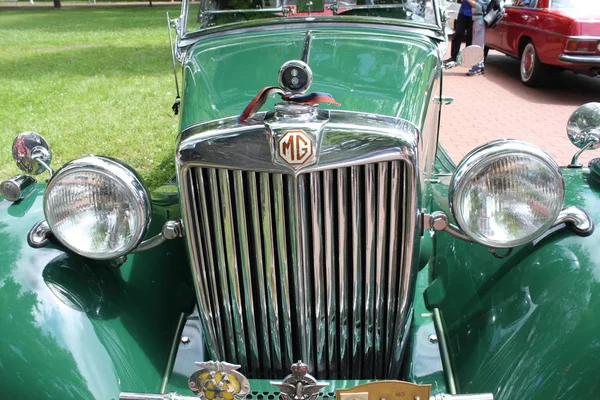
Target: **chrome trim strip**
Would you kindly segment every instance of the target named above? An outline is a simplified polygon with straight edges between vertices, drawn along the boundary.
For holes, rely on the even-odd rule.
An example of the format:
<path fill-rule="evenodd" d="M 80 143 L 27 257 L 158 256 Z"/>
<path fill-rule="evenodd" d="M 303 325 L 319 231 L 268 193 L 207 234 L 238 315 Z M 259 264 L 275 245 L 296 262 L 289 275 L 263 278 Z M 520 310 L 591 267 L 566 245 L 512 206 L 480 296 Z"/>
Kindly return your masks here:
<path fill-rule="evenodd" d="M 173 368 L 175 360 L 181 339 L 180 340 L 181 333 L 183 329 L 185 321 L 185 313 L 182 312 L 179 317 L 172 343 L 164 373 L 160 389 L 160 393 L 163 394 L 165 393 Z"/>
<path fill-rule="evenodd" d="M 321 187 L 322 177 L 321 179 L 322 172 L 314 172 L 309 175 L 310 179 L 310 201 L 312 221 L 312 235 L 313 261 L 312 265 L 314 284 L 314 316 L 316 340 L 315 343 L 316 349 L 316 370 L 322 377 L 327 371 L 327 357 L 326 350 L 327 324 L 326 303 L 325 305 L 326 292 L 324 274 L 324 256 L 323 251 L 324 241 L 323 235 L 322 194 Z"/>
<path fill-rule="evenodd" d="M 272 334 L 277 334 L 277 328 L 272 326 L 272 322 L 267 316 L 269 308 L 267 302 L 271 294 L 267 297 L 265 285 L 270 289 L 270 281 L 265 278 L 270 276 L 263 260 L 263 251 L 267 252 L 266 247 L 271 245 L 271 243 L 264 243 L 261 231 L 258 195 L 257 189 L 258 185 L 255 172 L 246 172 L 247 177 L 250 215 L 250 220 L 252 235 L 257 243 L 253 253 L 255 264 L 256 277 L 255 281 L 259 296 L 256 300 L 259 306 L 258 314 L 255 314 L 259 321 L 257 329 L 262 340 L 263 344 L 260 349 L 260 353 L 263 357 L 262 364 L 266 363 L 268 373 L 272 375 L 272 360 L 271 351 L 274 350 L 273 341 L 271 337 Z M 270 232 L 271 228 L 269 224 L 265 229 L 266 236 L 271 237 Z M 246 237 L 241 237 L 240 240 L 246 241 Z M 270 251 L 269 258 L 273 255 Z M 279 341 L 277 336 L 277 347 Z"/>
<path fill-rule="evenodd" d="M 333 28 L 371 28 L 380 30 L 384 29 L 396 32 L 404 32 L 417 33 L 441 41 L 445 39 L 441 29 L 432 29 L 433 25 L 427 24 L 419 25 L 413 22 L 387 18 L 380 18 L 376 21 L 372 18 L 350 17 L 337 17 L 327 18 L 320 17 L 318 22 L 300 18 L 288 19 L 283 22 L 276 19 L 257 21 L 250 21 L 240 27 L 233 28 L 229 25 L 225 26 L 214 27 L 210 32 L 195 32 L 187 35 L 178 41 L 178 47 L 181 51 L 201 40 L 210 40 L 231 35 L 242 35 L 256 31 L 261 32 L 266 32 L 279 30 L 296 29 L 302 31 L 314 29 Z"/>
<path fill-rule="evenodd" d="M 329 372 L 338 371 L 337 352 L 337 332 L 339 328 L 337 322 L 337 309 L 336 304 L 337 296 L 336 283 L 337 279 L 335 265 L 336 258 L 335 251 L 334 219 L 333 214 L 335 209 L 333 196 L 334 190 L 334 171 L 328 170 L 323 172 L 323 221 L 324 255 L 325 282 L 327 282 L 326 291 L 327 300 L 326 321 L 325 327 L 328 327 L 326 347 L 328 351 L 327 356 L 327 365 Z"/>
<path fill-rule="evenodd" d="M 595 40 L 600 40 L 600 36 L 570 36 L 542 29 L 532 27 L 527 25 L 516 23 L 501 21 L 500 24 L 512 27 L 516 27 L 538 32 L 546 34 L 553 36 L 564 38 L 571 40 L 588 40 L 592 41 Z"/>
<path fill-rule="evenodd" d="M 561 62 L 576 64 L 585 64 L 597 67 L 600 67 L 600 56 L 584 55 L 573 55 L 561 54 L 558 58 Z"/>
<path fill-rule="evenodd" d="M 277 246 L 277 251 L 279 262 L 280 292 L 282 296 L 282 314 L 283 318 L 282 343 L 282 358 L 283 366 L 291 365 L 293 357 L 292 328 L 292 321 L 290 291 L 290 278 L 288 274 L 288 265 L 291 264 L 288 259 L 288 255 L 296 257 L 296 246 L 293 234 L 296 231 L 294 226 L 289 227 L 292 239 L 289 244 L 289 251 L 286 242 L 286 235 L 285 214 L 291 210 L 286 210 L 284 192 L 283 179 L 283 175 L 277 174 L 273 176 L 273 184 Z M 294 288 L 296 292 L 298 288 L 296 284 Z"/>
<path fill-rule="evenodd" d="M 365 242 L 364 246 L 365 258 L 364 273 L 365 271 L 364 316 L 363 333 L 364 358 L 362 364 L 363 369 L 362 374 L 365 376 L 373 374 L 373 353 L 375 314 L 375 274 L 376 246 L 375 235 L 377 219 L 376 218 L 376 207 L 377 203 L 376 192 L 377 187 L 375 179 L 375 164 L 369 164 L 364 166 L 364 199 L 365 209 L 363 214 L 365 219 Z"/>
<path fill-rule="evenodd" d="M 445 372 L 448 389 L 452 395 L 456 394 L 457 392 L 453 369 L 450 357 L 446 339 L 444 326 L 439 308 L 433 308 L 433 318 L 434 324 L 438 339 L 438 343 L 444 371 Z"/>
<path fill-rule="evenodd" d="M 378 165 L 377 181 L 379 181 L 377 195 L 377 229 L 375 266 L 376 268 L 374 280 L 375 284 L 375 311 L 374 366 L 374 378 L 382 378 L 384 375 L 385 351 L 385 340 L 387 336 L 385 319 L 387 315 L 386 306 L 383 301 L 386 296 L 385 285 L 385 280 L 390 271 L 385 264 L 386 256 L 391 258 L 391 254 L 386 253 L 387 231 L 389 227 L 388 200 L 388 193 L 389 179 L 388 175 L 389 163 L 382 163 Z"/>
<path fill-rule="evenodd" d="M 239 287 L 243 293 L 244 302 L 244 312 L 248 335 L 249 355 L 250 367 L 247 371 L 259 372 L 260 360 L 264 352 L 260 353 L 258 348 L 256 324 L 256 315 L 254 310 L 253 287 L 253 278 L 250 265 L 250 257 L 247 240 L 248 234 L 246 219 L 246 205 L 244 195 L 244 186 L 242 172 L 236 169 L 233 173 L 233 186 L 236 221 L 234 235 L 237 236 L 237 247 L 239 250 L 239 258 L 242 281 L 239 285 Z M 239 280 L 239 269 L 237 277 Z"/>

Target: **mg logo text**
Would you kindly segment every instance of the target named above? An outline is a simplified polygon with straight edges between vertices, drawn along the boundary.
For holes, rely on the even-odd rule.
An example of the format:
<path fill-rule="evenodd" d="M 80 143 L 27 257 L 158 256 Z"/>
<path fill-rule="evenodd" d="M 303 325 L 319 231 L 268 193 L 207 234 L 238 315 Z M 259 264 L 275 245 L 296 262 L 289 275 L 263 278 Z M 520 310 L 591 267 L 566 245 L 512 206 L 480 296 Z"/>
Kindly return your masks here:
<path fill-rule="evenodd" d="M 313 156 L 313 149 L 312 140 L 303 130 L 288 130 L 281 138 L 278 143 L 278 153 L 281 159 L 290 165 L 301 165 L 307 162 Z"/>

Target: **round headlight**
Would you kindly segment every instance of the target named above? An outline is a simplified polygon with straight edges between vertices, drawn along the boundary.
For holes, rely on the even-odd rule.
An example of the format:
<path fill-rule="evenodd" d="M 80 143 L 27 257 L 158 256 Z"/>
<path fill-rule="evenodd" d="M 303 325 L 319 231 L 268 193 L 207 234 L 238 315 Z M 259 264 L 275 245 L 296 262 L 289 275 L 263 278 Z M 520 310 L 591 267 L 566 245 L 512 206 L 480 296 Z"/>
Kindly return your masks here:
<path fill-rule="evenodd" d="M 552 226 L 563 206 L 564 198 L 564 182 L 558 166 L 550 156 L 534 145 L 514 140 L 501 140 L 491 142 L 470 152 L 458 166 L 451 182 L 449 196 L 452 212 L 458 225 L 472 240 L 490 247 L 499 248 L 515 247 L 532 241 Z"/>
<path fill-rule="evenodd" d="M 105 157 L 87 156 L 68 163 L 55 174 L 48 184 L 44 197 L 44 211 L 47 222 L 54 236 L 65 246 L 79 254 L 92 259 L 112 259 L 126 254 L 136 248 L 145 236 L 150 220 L 151 207 L 148 192 L 138 175 L 129 167 L 118 161 Z"/>

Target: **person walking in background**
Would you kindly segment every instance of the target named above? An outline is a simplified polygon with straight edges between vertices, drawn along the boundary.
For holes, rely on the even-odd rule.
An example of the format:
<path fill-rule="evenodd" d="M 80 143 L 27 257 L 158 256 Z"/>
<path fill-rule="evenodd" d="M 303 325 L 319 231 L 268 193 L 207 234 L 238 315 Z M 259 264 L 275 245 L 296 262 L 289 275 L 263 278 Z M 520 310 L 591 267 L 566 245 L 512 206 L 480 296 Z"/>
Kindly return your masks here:
<path fill-rule="evenodd" d="M 473 5 L 467 0 L 462 0 L 461 6 L 459 12 L 455 25 L 455 31 L 451 47 L 451 57 L 443 62 L 447 64 L 456 62 L 456 59 L 460 50 L 461 45 L 463 41 L 466 41 L 466 45 L 468 46 L 472 44 L 472 27 L 473 23 L 472 16 L 472 9 Z"/>
<path fill-rule="evenodd" d="M 491 0 L 467 0 L 472 6 L 472 14 L 473 24 L 472 28 L 473 32 L 473 37 L 472 44 L 485 48 L 485 33 L 486 27 L 484 19 L 484 11 L 486 11 Z M 479 63 L 471 68 L 467 73 L 468 76 L 475 76 L 485 74 L 484 60 L 482 59 Z"/>

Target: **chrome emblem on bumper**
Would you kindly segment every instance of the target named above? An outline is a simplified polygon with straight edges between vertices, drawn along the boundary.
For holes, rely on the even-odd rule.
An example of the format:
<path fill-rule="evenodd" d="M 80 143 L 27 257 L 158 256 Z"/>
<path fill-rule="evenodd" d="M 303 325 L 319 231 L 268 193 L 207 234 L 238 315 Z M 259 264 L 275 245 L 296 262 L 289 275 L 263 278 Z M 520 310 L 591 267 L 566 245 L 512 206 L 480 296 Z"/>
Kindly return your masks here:
<path fill-rule="evenodd" d="M 315 378 L 308 373 L 308 366 L 301 361 L 296 362 L 291 368 L 292 374 L 288 375 L 282 382 L 271 382 L 271 384 L 279 388 L 282 400 L 315 400 L 319 395 L 320 390 L 330 384 L 327 382 L 318 383 Z"/>
<path fill-rule="evenodd" d="M 197 362 L 195 363 L 200 369 L 193 373 L 188 380 L 189 387 L 198 397 L 209 400 L 227 400 L 242 399 L 250 392 L 250 386 L 247 378 L 238 371 L 241 366 L 224 362 L 207 361 L 209 362 Z"/>

